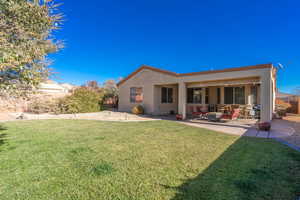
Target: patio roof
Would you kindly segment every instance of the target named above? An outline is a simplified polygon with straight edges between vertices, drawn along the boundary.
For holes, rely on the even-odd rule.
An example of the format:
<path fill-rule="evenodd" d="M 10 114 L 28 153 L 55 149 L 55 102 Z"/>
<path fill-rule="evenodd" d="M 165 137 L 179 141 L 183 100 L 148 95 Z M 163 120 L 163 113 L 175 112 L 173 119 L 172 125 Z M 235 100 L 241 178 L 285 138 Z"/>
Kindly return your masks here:
<path fill-rule="evenodd" d="M 217 80 L 201 82 L 190 83 L 187 87 L 200 87 L 217 86 L 224 86 L 241 85 L 246 85 L 251 84 L 255 85 L 257 84 L 261 84 L 260 78 L 258 77 L 249 77 L 245 78 L 233 79 L 221 80 Z"/>

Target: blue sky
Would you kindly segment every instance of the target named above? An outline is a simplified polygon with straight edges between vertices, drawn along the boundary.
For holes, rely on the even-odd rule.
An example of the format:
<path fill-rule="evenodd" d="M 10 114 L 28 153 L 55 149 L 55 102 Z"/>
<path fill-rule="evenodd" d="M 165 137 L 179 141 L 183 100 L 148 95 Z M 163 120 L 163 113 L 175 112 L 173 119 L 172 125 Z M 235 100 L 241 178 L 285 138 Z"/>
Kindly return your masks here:
<path fill-rule="evenodd" d="M 278 85 L 280 89 L 286 92 L 292 91 L 296 86 L 300 86 L 299 76 L 300 72 L 300 14 L 299 9 L 300 1 L 294 0 L 213 0 L 199 1 L 181 0 L 136 0 L 132 1 L 118 0 L 103 1 L 99 0 L 82 1 L 66 0 L 56 0 L 64 4 L 59 8 L 65 14 L 65 21 L 61 30 L 55 33 L 58 39 L 64 40 L 66 47 L 61 51 L 50 56 L 55 61 L 51 67 L 56 71 L 59 82 L 68 82 L 76 84 L 81 84 L 89 80 L 95 80 L 102 82 L 107 79 L 115 79 L 126 76 L 142 64 L 146 64 L 180 73 L 185 72 L 190 72 L 267 63 L 281 63 L 286 67 L 279 71 Z"/>

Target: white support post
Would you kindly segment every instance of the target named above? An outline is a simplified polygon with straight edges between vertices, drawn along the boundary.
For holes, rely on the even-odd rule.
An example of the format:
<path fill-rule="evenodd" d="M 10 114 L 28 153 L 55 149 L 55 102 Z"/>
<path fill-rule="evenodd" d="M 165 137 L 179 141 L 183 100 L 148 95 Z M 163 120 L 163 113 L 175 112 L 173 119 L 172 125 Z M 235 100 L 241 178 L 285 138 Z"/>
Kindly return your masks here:
<path fill-rule="evenodd" d="M 186 84 L 184 82 L 180 82 L 179 84 L 178 95 L 179 99 L 178 100 L 178 113 L 182 115 L 183 119 L 186 119 L 186 98 L 187 100 L 186 93 L 186 89 L 187 91 Z"/>
<path fill-rule="evenodd" d="M 269 76 L 269 74 L 261 77 L 261 87 L 260 91 L 261 93 L 260 97 L 261 101 L 261 122 L 270 122 L 272 119 L 273 111 L 272 106 L 273 108 L 273 102 L 272 104 L 273 98 L 272 89 L 272 84 L 271 73 Z"/>

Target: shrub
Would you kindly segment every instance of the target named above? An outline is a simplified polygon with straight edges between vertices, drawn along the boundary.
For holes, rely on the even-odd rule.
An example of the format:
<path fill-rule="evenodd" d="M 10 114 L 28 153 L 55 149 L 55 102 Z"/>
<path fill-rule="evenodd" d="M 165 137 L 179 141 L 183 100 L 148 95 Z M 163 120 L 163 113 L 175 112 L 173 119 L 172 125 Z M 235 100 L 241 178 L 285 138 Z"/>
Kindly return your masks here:
<path fill-rule="evenodd" d="M 58 105 L 61 111 L 59 112 L 64 113 L 81 113 L 96 112 L 101 110 L 101 106 L 102 94 L 101 92 L 96 90 L 92 90 L 86 87 L 81 87 L 75 90 L 74 90 L 73 94 L 62 99 L 60 99 Z"/>
<path fill-rule="evenodd" d="M 138 114 L 136 115 L 140 114 L 144 114 L 144 109 L 142 105 L 136 105 L 138 106 L 134 106 L 132 109 L 132 113 L 134 114 Z"/>
<path fill-rule="evenodd" d="M 41 99 L 36 99 L 35 101 L 31 102 L 28 106 L 28 107 L 27 111 L 30 112 L 37 114 L 48 113 L 54 113 L 56 114 L 60 113 L 60 109 L 58 105 L 58 100 L 50 99 L 45 100 Z"/>
<path fill-rule="evenodd" d="M 46 99 L 38 99 L 31 103 L 28 107 L 28 112 L 37 113 L 35 114 L 47 113 L 64 114 L 79 113 L 96 112 L 101 110 L 102 94 L 103 93 L 99 90 L 92 90 L 86 87 L 81 87 L 73 91 L 73 95 L 68 96 L 58 99 L 44 100 Z"/>

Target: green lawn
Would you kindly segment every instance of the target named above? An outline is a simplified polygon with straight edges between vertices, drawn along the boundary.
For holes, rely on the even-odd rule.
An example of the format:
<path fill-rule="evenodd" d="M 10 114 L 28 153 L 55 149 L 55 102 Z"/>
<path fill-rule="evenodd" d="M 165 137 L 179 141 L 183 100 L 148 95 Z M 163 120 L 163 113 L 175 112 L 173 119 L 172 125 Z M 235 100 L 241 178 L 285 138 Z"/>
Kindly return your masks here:
<path fill-rule="evenodd" d="M 294 200 L 300 193 L 300 153 L 269 139 L 263 139 L 231 136 L 203 129 L 191 127 L 168 121 L 136 122 L 125 123 L 76 120 L 46 120 L 42 121 L 33 121 L 11 122 L 3 124 L 0 133 L 0 199 L 7 200 L 22 199 L 35 200 L 111 200 L 144 200 L 170 199 L 174 200 L 185 199 L 245 200 L 249 199 Z"/>

